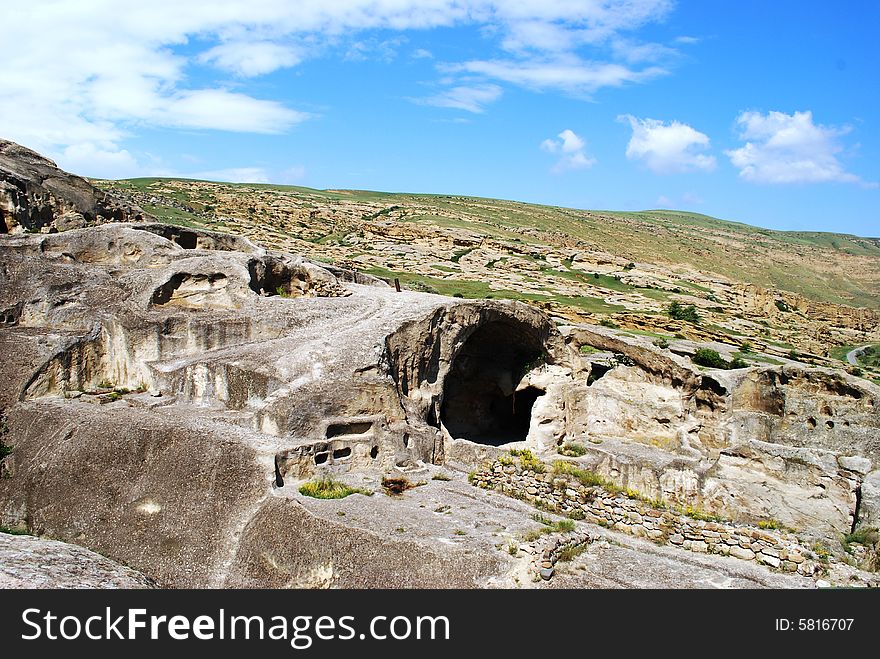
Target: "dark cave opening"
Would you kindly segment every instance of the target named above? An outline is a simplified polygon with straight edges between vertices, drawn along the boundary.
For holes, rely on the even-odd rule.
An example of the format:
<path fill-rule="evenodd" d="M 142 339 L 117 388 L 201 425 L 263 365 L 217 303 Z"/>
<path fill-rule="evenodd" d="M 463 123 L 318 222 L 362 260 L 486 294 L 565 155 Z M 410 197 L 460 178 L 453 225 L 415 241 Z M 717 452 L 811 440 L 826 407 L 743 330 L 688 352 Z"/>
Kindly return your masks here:
<path fill-rule="evenodd" d="M 180 231 L 171 239 L 183 249 L 197 249 L 198 239 L 197 234 L 185 231 Z"/>
<path fill-rule="evenodd" d="M 535 402 L 545 391 L 530 386 L 518 391 L 514 390 L 524 374 L 536 365 L 543 354 L 542 342 L 529 326 L 500 321 L 494 321 L 481 326 L 467 340 L 455 358 L 451 369 L 445 380 L 440 419 L 452 437 L 495 446 L 525 440 L 529 430 L 532 408 Z"/>
<path fill-rule="evenodd" d="M 0 234 L 8 234 L 8 228 L 5 219 L 4 212 L 0 209 Z"/>
<path fill-rule="evenodd" d="M 292 269 L 278 259 L 269 257 L 263 260 L 252 259 L 248 264 L 250 279 L 249 287 L 256 293 L 267 296 L 273 296 L 278 295 L 288 297 L 297 297 L 303 294 L 304 286 L 302 281 Z"/>

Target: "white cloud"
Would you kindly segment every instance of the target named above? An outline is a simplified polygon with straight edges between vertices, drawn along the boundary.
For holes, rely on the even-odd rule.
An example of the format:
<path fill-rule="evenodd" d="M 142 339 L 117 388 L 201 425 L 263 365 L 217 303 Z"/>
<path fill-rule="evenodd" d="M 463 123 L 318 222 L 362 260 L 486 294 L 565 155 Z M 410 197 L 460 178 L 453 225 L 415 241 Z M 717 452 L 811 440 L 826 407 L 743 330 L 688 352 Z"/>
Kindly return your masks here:
<path fill-rule="evenodd" d="M 474 113 L 481 113 L 485 111 L 485 106 L 497 100 L 502 94 L 502 89 L 498 85 L 490 84 L 482 84 L 478 85 L 463 85 L 450 88 L 432 96 L 413 100 L 421 104 L 458 109 Z"/>
<path fill-rule="evenodd" d="M 98 177 L 105 176 L 107 172 L 112 172 L 115 178 L 125 178 L 139 175 L 142 171 L 138 162 L 127 150 L 110 148 L 106 149 L 91 143 L 79 143 L 66 147 L 59 158 L 59 165 L 63 168 L 82 176 L 89 176 Z"/>
<path fill-rule="evenodd" d="M 310 115 L 288 109 L 278 102 L 256 99 L 244 94 L 218 89 L 185 91 L 173 98 L 166 99 L 166 106 L 158 110 L 151 117 L 156 124 L 186 128 L 196 128 L 243 132 L 266 133 L 281 133 L 294 124 L 306 119 Z"/>
<path fill-rule="evenodd" d="M 586 144 L 584 140 L 570 129 L 566 129 L 557 135 L 558 139 L 546 139 L 540 144 L 541 149 L 553 154 L 558 154 L 561 156 L 550 170 L 554 173 L 561 173 L 568 170 L 588 168 L 594 165 L 598 161 L 586 155 L 585 150 Z"/>
<path fill-rule="evenodd" d="M 709 171 L 715 168 L 716 162 L 715 157 L 701 153 L 709 147 L 710 141 L 706 135 L 685 124 L 675 121 L 667 123 L 654 119 L 641 119 L 628 115 L 622 115 L 617 119 L 629 123 L 632 129 L 632 136 L 627 146 L 626 155 L 630 160 L 642 160 L 652 172 L 659 174 L 667 174 L 697 170 Z"/>
<path fill-rule="evenodd" d="M 481 75 L 540 91 L 549 90 L 559 90 L 574 94 L 590 95 L 599 89 L 605 87 L 618 87 L 627 83 L 642 82 L 667 73 L 662 67 L 649 67 L 639 71 L 617 63 L 601 63 L 584 61 L 574 55 L 547 60 L 516 61 L 508 60 L 476 60 L 446 67 L 447 71 Z"/>
<path fill-rule="evenodd" d="M 734 166 L 740 170 L 739 177 L 751 182 L 779 184 L 832 182 L 858 183 L 869 187 L 876 187 L 877 183 L 866 183 L 857 175 L 847 172 L 837 156 L 843 149 L 838 138 L 850 132 L 850 128 L 817 125 L 813 123 L 812 113 L 808 111 L 788 114 L 771 110 L 766 115 L 758 112 L 743 112 L 737 118 L 741 139 L 747 143 L 738 149 L 725 151 Z"/>
<path fill-rule="evenodd" d="M 419 49 L 414 50 L 411 56 L 414 59 L 432 59 L 434 56 L 429 50 L 421 48 L 417 48 Z"/>
<path fill-rule="evenodd" d="M 242 77 L 251 77 L 270 73 L 278 69 L 294 66 L 302 60 L 302 56 L 298 49 L 285 45 L 264 41 L 257 42 L 235 41 L 221 44 L 210 49 L 199 55 L 197 59 L 200 63 L 212 64 L 221 69 Z"/>
<path fill-rule="evenodd" d="M 0 87 L 9 101 L 0 105 L 0 128 L 4 136 L 74 164 L 84 160 L 130 170 L 137 155 L 126 149 L 125 140 L 143 128 L 160 127 L 269 133 L 282 132 L 310 117 L 251 87 L 250 79 L 292 66 L 335 49 L 339 56 L 391 58 L 406 39 L 366 34 L 370 30 L 397 32 L 463 25 L 480 27 L 500 49 L 499 57 L 447 65 L 457 78 L 431 100 L 432 104 L 478 112 L 502 94 L 498 82 L 586 95 L 604 87 L 644 81 L 664 72 L 650 63 L 638 68 L 616 62 L 610 42 L 670 13 L 673 0 L 333 0 L 247 0 L 153 0 L 148 3 L 126 3 L 123 9 L 115 0 L 58 0 L 54 2 L 0 2 L 0 24 L 16 27 L 6 31 L 0 58 Z M 580 48 L 591 48 L 599 59 L 582 57 Z M 231 75 L 238 79 L 234 88 L 224 77 Z M 418 48 L 413 56 L 424 57 L 429 52 Z"/>

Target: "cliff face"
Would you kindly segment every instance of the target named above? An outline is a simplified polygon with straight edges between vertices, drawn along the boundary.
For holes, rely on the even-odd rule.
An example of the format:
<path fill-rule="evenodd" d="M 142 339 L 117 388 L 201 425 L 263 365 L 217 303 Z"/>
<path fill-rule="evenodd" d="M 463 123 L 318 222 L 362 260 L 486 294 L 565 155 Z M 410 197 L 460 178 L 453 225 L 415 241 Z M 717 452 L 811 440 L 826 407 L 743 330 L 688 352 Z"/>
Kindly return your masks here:
<path fill-rule="evenodd" d="M 84 179 L 60 170 L 54 162 L 16 143 L 0 139 L 0 233 L 15 233 L 76 228 L 113 221 L 120 222 L 139 221 L 150 218 L 140 207 L 118 200 L 112 195 L 98 190 Z"/>

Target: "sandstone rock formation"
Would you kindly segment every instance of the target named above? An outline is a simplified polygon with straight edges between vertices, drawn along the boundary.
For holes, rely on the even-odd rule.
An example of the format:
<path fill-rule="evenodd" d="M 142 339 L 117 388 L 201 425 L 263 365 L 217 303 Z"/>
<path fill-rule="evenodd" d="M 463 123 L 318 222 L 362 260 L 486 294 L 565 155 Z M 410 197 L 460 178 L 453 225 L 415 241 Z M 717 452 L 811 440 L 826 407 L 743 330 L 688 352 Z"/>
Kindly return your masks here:
<path fill-rule="evenodd" d="M 0 532 L 0 588 L 152 588 L 156 584 L 143 575 L 95 553 L 78 546 L 26 535 L 11 535 Z"/>
<path fill-rule="evenodd" d="M 395 289 L 373 277 L 257 246 L 243 237 L 147 222 L 116 222 L 52 233 L 7 235 L 0 238 L 0 438 L 8 455 L 0 461 L 0 524 L 90 548 L 139 571 L 164 587 L 502 587 L 539 585 L 549 578 L 559 547 L 578 547 L 591 562 L 580 574 L 557 570 L 568 585 L 606 585 L 613 561 L 659 561 L 670 574 L 653 585 L 713 585 L 766 586 L 813 586 L 813 568 L 829 558 L 810 554 L 818 542 L 844 557 L 839 538 L 856 528 L 876 524 L 880 426 L 880 387 L 837 371 L 790 364 L 720 371 L 698 367 L 690 360 L 695 344 L 681 339 L 661 348 L 646 339 L 591 325 L 560 326 L 539 310 L 510 300 L 466 300 Z M 811 570 L 786 576 L 736 564 L 744 545 L 723 555 L 675 560 L 676 538 L 663 536 L 663 549 L 614 536 L 615 551 L 601 549 L 610 532 L 583 520 L 555 530 L 545 545 L 522 541 L 535 524 L 531 505 L 498 494 L 531 497 L 539 482 L 559 502 L 588 493 L 534 473 L 562 450 L 571 468 L 658 510 L 668 508 L 678 534 L 699 552 L 719 531 L 687 521 L 711 515 L 724 520 L 723 532 L 740 544 L 756 539 L 768 566 L 785 570 L 802 557 Z M 298 491 L 304 481 L 331 477 L 360 491 L 343 499 L 319 500 Z M 485 478 L 487 463 L 502 467 L 512 460 L 508 449 L 525 450 L 515 471 Z M 785 533 L 786 559 L 760 534 L 759 525 Z M 383 476 L 407 478 L 410 489 L 398 495 L 382 489 Z M 875 577 L 849 571 L 844 578 L 872 584 Z M 615 499 L 590 491 L 597 500 L 613 508 Z M 66 211 L 55 205 L 48 226 Z M 641 511 L 621 505 L 617 516 Z M 652 585 L 630 575 L 633 585 Z"/>
<path fill-rule="evenodd" d="M 0 233 L 15 233 L 26 231 L 56 230 L 60 231 L 113 221 L 139 221 L 149 217 L 140 207 L 118 200 L 112 195 L 97 190 L 83 178 L 59 170 L 54 162 L 16 143 L 0 139 Z"/>

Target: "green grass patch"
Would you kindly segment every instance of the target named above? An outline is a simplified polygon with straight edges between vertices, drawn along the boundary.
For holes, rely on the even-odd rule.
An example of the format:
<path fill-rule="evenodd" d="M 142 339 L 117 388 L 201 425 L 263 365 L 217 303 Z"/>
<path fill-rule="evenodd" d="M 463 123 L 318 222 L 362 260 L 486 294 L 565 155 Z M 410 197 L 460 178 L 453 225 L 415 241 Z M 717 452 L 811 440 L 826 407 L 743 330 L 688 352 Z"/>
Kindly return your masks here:
<path fill-rule="evenodd" d="M 564 445 L 557 448 L 557 452 L 562 455 L 569 457 L 579 457 L 585 455 L 587 452 L 587 448 L 580 444 L 574 443 L 565 443 Z"/>
<path fill-rule="evenodd" d="M 560 475 L 572 476 L 582 484 L 589 487 L 601 487 L 612 493 L 617 493 L 622 491 L 620 487 L 611 481 L 596 473 L 590 470 L 583 469 L 572 463 L 562 460 L 558 460 L 553 462 L 553 473 Z"/>
<path fill-rule="evenodd" d="M 558 552 L 557 557 L 560 562 L 570 562 L 589 548 L 587 543 L 583 543 L 576 545 L 568 545 Z"/>
<path fill-rule="evenodd" d="M 540 514 L 536 514 L 531 518 L 542 525 L 540 528 L 529 531 L 522 537 L 527 543 L 535 540 L 546 534 L 568 532 L 574 531 L 576 527 L 574 521 L 570 519 L 564 519 L 557 521 L 553 521 L 546 517 Z"/>
<path fill-rule="evenodd" d="M 363 489 L 351 487 L 341 482 L 328 478 L 309 481 L 300 486 L 299 491 L 303 495 L 321 499 L 340 499 L 356 493 L 371 495 L 372 493 Z"/>
<path fill-rule="evenodd" d="M 27 530 L 25 530 L 3 526 L 0 526 L 0 533 L 10 535 L 30 535 Z"/>

